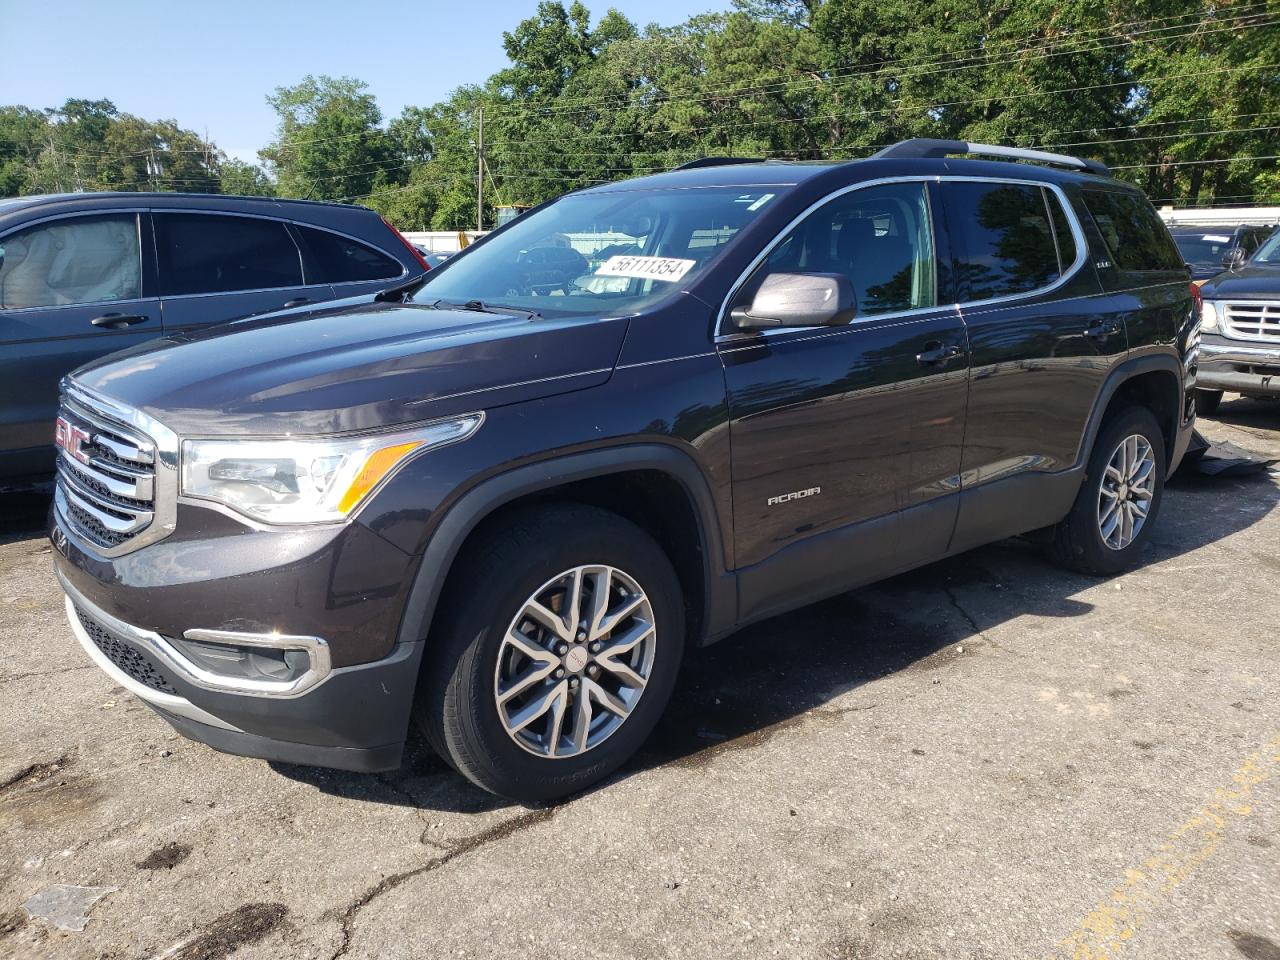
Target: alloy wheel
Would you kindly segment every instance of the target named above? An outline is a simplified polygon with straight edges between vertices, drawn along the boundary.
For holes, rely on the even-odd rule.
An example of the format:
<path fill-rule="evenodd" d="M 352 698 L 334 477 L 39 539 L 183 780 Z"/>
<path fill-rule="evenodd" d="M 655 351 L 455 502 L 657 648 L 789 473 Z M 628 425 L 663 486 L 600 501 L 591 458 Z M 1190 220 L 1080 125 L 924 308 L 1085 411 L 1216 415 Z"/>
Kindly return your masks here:
<path fill-rule="evenodd" d="M 499 718 L 508 735 L 523 749 L 538 756 L 552 759 L 578 756 L 594 748 L 618 730 L 636 706 L 651 675 L 655 657 L 657 636 L 651 602 L 634 578 L 614 566 L 589 564 L 572 568 L 547 581 L 527 599 L 506 630 L 498 653 L 494 691 Z"/>
<path fill-rule="evenodd" d="M 1099 531 L 1103 543 L 1112 550 L 1123 550 L 1135 540 L 1145 523 L 1151 507 L 1155 491 L 1156 467 L 1152 446 L 1142 434 L 1133 434 L 1122 440 L 1111 455 L 1101 481 L 1098 498 L 1097 517 Z"/>

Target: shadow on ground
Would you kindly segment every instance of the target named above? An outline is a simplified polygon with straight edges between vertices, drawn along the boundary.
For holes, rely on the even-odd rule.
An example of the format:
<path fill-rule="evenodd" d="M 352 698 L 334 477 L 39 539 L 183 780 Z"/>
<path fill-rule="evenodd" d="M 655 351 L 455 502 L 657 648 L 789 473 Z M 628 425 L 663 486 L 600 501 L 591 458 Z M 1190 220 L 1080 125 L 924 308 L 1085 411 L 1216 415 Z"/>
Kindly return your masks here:
<path fill-rule="evenodd" d="M 754 747 L 792 724 L 842 713 L 827 705 L 840 694 L 895 672 L 933 672 L 958 655 L 953 648 L 979 638 L 985 631 L 1015 616 L 1074 617 L 1088 613 L 1093 607 L 1072 598 L 1097 581 L 1049 566 L 1030 542 L 1011 540 L 976 550 L 745 628 L 712 648 L 689 651 L 671 704 L 644 748 L 614 779 L 662 764 L 700 765 L 727 751 Z M 1147 562 L 1163 561 L 1193 551 L 1256 523 L 1280 503 L 1280 490 L 1268 477 L 1220 478 L 1180 475 L 1171 485 L 1155 538 L 1148 548 Z M 369 775 L 273 763 L 280 774 L 347 799 L 476 813 L 508 805 L 469 785 L 414 735 L 400 771 Z M 41 534 L 50 494 L 41 490 L 0 495 L 0 544 Z M 1224 417 L 1280 417 L 1280 406 L 1240 400 L 1224 407 Z"/>
<path fill-rule="evenodd" d="M 979 640 L 986 631 L 1016 616 L 1078 617 L 1094 608 L 1073 598 L 1098 580 L 1066 572 L 1045 562 L 1036 546 L 1023 540 L 1010 540 L 975 550 L 746 628 L 714 646 L 688 653 L 673 700 L 647 744 L 612 780 L 663 764 L 697 767 L 725 752 L 754 747 L 797 723 L 835 718 L 846 711 L 828 706 L 839 695 L 892 673 L 919 671 L 921 685 L 958 654 L 955 647 Z M 1280 489 L 1266 477 L 1216 479 L 1194 476 L 1175 481 L 1145 561 L 1158 563 L 1200 548 L 1257 523 L 1280 503 Z M 481 811 L 507 805 L 472 787 L 416 739 L 401 770 L 375 777 L 281 766 L 279 772 L 343 797 L 462 811 Z M 1219 509 L 1226 497 L 1250 501 L 1251 510 Z"/>
<path fill-rule="evenodd" d="M 52 484 L 46 484 L 38 487 L 8 492 L 0 492 L 0 545 L 40 535 L 44 532 L 52 495 Z"/>

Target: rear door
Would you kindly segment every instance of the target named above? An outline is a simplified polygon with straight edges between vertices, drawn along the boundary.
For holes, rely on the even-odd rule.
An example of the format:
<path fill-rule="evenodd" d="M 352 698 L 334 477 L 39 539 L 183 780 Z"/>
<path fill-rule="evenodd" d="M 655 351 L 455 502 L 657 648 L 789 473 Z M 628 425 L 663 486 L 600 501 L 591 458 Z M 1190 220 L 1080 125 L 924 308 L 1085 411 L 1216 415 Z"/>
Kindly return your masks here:
<path fill-rule="evenodd" d="M 142 214 L 138 211 L 117 211 L 103 214 L 64 216 L 20 227 L 0 237 L 3 261 L 0 265 L 0 479 L 50 473 L 54 463 L 53 430 L 60 378 L 75 368 L 106 354 L 161 335 L 161 311 L 149 281 L 149 263 L 143 256 Z"/>
<path fill-rule="evenodd" d="M 332 298 L 333 290 L 326 282 L 309 283 L 304 276 L 301 252 L 286 222 L 270 218 L 197 211 L 152 210 L 165 334 L 197 329 L 208 325 Z"/>
<path fill-rule="evenodd" d="M 1066 510 L 1075 491 L 1066 472 L 1076 463 L 1083 430 L 1106 375 L 1125 355 L 1127 343 L 1122 319 L 1099 297 L 1096 277 L 1089 267 L 1084 233 L 1065 194 L 1055 185 L 1019 180 L 955 179 L 941 183 L 952 242 L 953 267 L 972 354 L 967 421 L 961 469 L 962 497 L 953 550 L 960 550 L 1036 527 L 1042 514 L 1055 520 L 1061 498 L 1067 498 Z"/>
<path fill-rule="evenodd" d="M 335 297 L 348 297 L 374 292 L 407 274 L 404 265 L 387 253 L 359 240 L 326 229 L 294 223 L 291 228 L 299 243 L 303 256 L 304 271 L 308 279 L 331 284 Z"/>

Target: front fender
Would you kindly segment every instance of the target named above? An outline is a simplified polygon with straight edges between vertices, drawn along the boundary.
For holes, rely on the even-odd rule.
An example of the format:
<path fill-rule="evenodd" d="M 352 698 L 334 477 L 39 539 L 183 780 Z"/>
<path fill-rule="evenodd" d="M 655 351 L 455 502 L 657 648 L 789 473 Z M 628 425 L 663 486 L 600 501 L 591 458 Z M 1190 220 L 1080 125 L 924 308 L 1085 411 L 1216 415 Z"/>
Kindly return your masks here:
<path fill-rule="evenodd" d="M 527 495 L 544 492 L 572 482 L 637 470 L 661 471 L 676 480 L 689 497 L 699 526 L 704 583 L 703 610 L 704 637 L 715 637 L 731 630 L 736 612 L 736 578 L 728 569 L 714 502 L 707 480 L 694 460 L 676 446 L 658 443 L 628 443 L 545 459 L 515 468 L 482 481 L 453 502 L 435 525 L 426 545 L 406 602 L 398 637 L 399 642 L 421 640 L 427 636 L 445 580 L 463 544 L 479 523 L 497 509 Z"/>

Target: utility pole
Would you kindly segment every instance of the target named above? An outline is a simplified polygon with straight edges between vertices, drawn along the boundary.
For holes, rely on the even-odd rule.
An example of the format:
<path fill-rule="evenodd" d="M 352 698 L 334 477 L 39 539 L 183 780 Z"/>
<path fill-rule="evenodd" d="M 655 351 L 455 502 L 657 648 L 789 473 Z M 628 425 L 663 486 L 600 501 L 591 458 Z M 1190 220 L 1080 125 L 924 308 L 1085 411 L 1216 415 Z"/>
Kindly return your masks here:
<path fill-rule="evenodd" d="M 484 128 L 483 107 L 477 107 L 477 214 L 476 219 L 478 232 L 483 230 L 483 183 L 484 161 Z"/>

